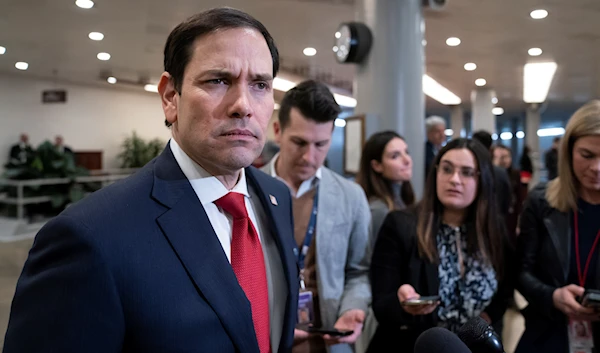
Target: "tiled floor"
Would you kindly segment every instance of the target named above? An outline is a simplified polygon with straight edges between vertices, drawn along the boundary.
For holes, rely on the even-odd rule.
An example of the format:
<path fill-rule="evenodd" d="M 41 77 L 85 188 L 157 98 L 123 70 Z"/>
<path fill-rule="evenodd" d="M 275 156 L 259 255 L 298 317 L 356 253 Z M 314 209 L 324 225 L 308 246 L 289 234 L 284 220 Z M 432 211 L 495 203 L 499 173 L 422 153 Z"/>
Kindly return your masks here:
<path fill-rule="evenodd" d="M 9 316 L 11 303 L 17 280 L 20 274 L 21 270 L 33 241 L 33 239 L 27 239 L 14 242 L 0 243 L 0 345 L 3 345 L 5 332 L 7 327 Z M 512 353 L 522 333 L 524 326 L 522 316 L 517 312 L 512 310 L 506 313 L 505 320 L 503 342 L 507 353 Z M 517 299 L 517 303 L 521 306 L 523 302 L 521 299 Z"/>

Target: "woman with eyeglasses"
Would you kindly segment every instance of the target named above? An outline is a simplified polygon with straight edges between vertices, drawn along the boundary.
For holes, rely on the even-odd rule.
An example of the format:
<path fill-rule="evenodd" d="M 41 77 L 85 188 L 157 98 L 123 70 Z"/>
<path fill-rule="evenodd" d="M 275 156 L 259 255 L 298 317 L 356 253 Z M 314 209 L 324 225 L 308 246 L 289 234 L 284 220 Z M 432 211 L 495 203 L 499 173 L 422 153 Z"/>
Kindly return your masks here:
<path fill-rule="evenodd" d="M 374 250 L 370 272 L 373 298 L 373 309 L 379 325 L 369 347 L 369 352 L 413 352 L 415 340 L 426 329 L 436 326 L 443 326 L 454 332 L 470 319 L 479 315 L 492 324 L 501 321 L 508 301 L 512 294 L 512 288 L 504 278 L 510 278 L 505 267 L 506 262 L 504 256 L 508 253 L 506 236 L 502 222 L 498 219 L 493 187 L 494 177 L 490 154 L 481 143 L 467 139 L 456 139 L 448 143 L 438 154 L 428 176 L 423 199 L 417 206 L 403 211 L 393 211 L 386 218 L 379 233 Z M 414 300 L 435 295 L 430 304 Z"/>
<path fill-rule="evenodd" d="M 546 185 L 540 185 L 530 192 L 520 219 L 520 234 L 518 240 L 517 251 L 520 262 L 520 269 L 516 287 L 529 303 L 522 313 L 525 319 L 526 329 L 515 352 L 565 353 L 570 352 L 600 352 L 600 307 L 594 307 L 594 301 L 587 303 L 583 299 L 586 290 L 600 290 L 600 100 L 594 100 L 577 110 L 569 120 L 559 149 L 558 176 Z M 581 326 L 592 328 L 584 337 L 578 337 L 574 333 Z"/>

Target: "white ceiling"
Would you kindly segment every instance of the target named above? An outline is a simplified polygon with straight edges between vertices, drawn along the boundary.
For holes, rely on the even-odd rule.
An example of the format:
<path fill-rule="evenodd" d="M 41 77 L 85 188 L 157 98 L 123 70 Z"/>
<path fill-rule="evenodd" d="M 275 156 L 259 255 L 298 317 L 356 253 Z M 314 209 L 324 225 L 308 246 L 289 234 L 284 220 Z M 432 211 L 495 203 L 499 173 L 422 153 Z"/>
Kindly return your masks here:
<path fill-rule="evenodd" d="M 1 0 L 0 5 L 0 45 L 7 48 L 6 55 L 0 55 L 0 72 L 94 84 L 108 85 L 101 77 L 109 73 L 121 79 L 156 81 L 162 72 L 162 51 L 166 38 L 173 27 L 191 14 L 216 6 L 232 6 L 249 12 L 265 24 L 277 42 L 281 55 L 283 72 L 317 75 L 350 90 L 355 67 L 336 63 L 332 53 L 333 34 L 340 23 L 354 19 L 354 0 L 96 0 L 94 9 L 86 10 L 76 7 L 73 0 Z M 549 97 L 552 104 L 581 103 L 600 94 L 600 0 L 448 0 L 448 7 L 441 12 L 425 11 L 427 44 L 426 51 L 427 73 L 460 97 L 468 109 L 471 91 L 476 78 L 483 77 L 497 93 L 500 105 L 509 112 L 523 109 L 522 96 L 522 67 L 527 61 L 553 59 L 559 66 Z M 536 21 L 529 17 L 530 10 L 543 7 L 550 13 L 546 19 Z M 463 41 L 459 47 L 449 47 L 444 43 L 448 36 L 457 36 Z M 531 47 L 541 47 L 545 52 L 538 58 L 529 57 L 526 50 Z M 100 42 L 91 41 L 87 36 L 90 31 L 102 32 L 106 38 Z M 306 58 L 301 52 L 307 45 L 318 49 L 316 57 Z M 13 66 L 18 60 L 30 63 L 28 72 L 18 72 Z M 96 59 L 97 52 L 110 52 L 112 59 L 104 63 Z M 465 62 L 474 62 L 479 66 L 475 72 L 467 72 L 462 68 Z M 441 106 L 428 98 L 428 108 L 435 109 Z"/>

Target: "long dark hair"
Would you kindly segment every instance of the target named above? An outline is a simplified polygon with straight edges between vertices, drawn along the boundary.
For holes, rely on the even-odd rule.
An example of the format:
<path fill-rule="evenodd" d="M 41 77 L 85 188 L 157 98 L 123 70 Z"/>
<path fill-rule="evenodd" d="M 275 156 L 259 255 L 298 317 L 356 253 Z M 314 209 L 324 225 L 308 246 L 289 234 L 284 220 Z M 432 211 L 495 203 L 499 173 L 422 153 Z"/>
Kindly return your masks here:
<path fill-rule="evenodd" d="M 365 144 L 362 153 L 360 163 L 360 168 L 356 178 L 357 183 L 363 188 L 368 199 L 378 198 L 384 201 L 390 210 L 396 209 L 395 207 L 391 183 L 384 178 L 382 174 L 378 173 L 373 169 L 371 164 L 372 160 L 382 161 L 385 148 L 392 139 L 398 138 L 404 141 L 403 137 L 393 131 L 384 131 L 373 134 Z M 415 195 L 410 181 L 403 181 L 401 188 L 401 198 L 406 206 L 412 205 L 415 201 Z"/>
<path fill-rule="evenodd" d="M 496 198 L 494 194 L 494 173 L 489 151 L 479 142 L 468 139 L 461 138 L 450 141 L 437 155 L 434 162 L 434 166 L 427 177 L 423 199 L 418 208 L 419 214 L 417 228 L 418 247 L 420 255 L 433 263 L 439 262 L 436 238 L 437 233 L 441 224 L 444 208 L 437 194 L 437 171 L 441 158 L 449 151 L 455 149 L 468 149 L 474 156 L 478 170 L 478 184 L 476 196 L 472 204 L 468 207 L 465 222 L 467 229 L 467 253 L 493 266 L 498 277 L 502 276 L 505 229 L 498 215 Z"/>

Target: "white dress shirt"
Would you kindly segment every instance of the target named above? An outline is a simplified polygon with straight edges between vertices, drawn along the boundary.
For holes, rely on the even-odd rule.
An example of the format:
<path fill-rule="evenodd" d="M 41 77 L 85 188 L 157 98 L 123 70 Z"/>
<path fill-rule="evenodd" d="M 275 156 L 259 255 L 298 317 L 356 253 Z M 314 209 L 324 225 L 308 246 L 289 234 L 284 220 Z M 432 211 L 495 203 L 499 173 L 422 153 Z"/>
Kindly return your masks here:
<path fill-rule="evenodd" d="M 317 185 L 319 181 L 322 177 L 322 169 L 320 166 L 317 170 L 314 176 L 302 182 L 296 193 L 295 194 L 292 187 L 282 178 L 277 175 L 275 166 L 280 153 L 277 153 L 273 158 L 270 164 L 270 175 L 275 178 L 283 182 L 289 188 L 291 193 L 294 198 L 298 198 L 310 190 Z"/>
<path fill-rule="evenodd" d="M 178 164 L 194 190 L 204 209 L 227 258 L 231 263 L 231 246 L 233 218 L 221 208 L 217 207 L 214 202 L 228 193 L 233 192 L 245 195 L 245 204 L 249 217 L 257 232 L 263 249 L 268 286 L 270 315 L 271 345 L 273 353 L 278 351 L 283 328 L 283 322 L 287 297 L 287 288 L 281 258 L 274 238 L 268 226 L 268 218 L 254 190 L 249 190 L 247 183 L 244 169 L 241 170 L 240 178 L 235 186 L 230 191 L 217 179 L 190 158 L 181 148 L 173 138 L 169 143 L 172 152 Z"/>

